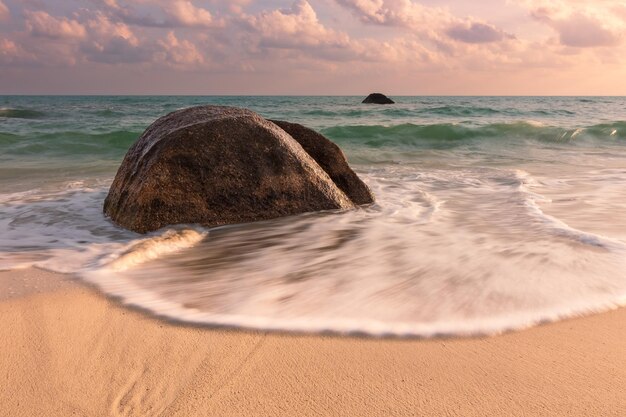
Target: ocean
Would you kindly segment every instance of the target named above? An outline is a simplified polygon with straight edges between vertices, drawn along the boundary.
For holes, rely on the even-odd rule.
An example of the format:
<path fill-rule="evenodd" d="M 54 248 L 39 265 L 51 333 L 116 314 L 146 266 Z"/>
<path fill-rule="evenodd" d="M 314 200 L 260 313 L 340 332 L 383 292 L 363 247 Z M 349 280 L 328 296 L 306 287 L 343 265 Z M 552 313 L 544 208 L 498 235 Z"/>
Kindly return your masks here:
<path fill-rule="evenodd" d="M 168 319 L 211 326 L 226 326 L 286 331 L 421 337 L 494 334 L 626 305 L 626 97 L 394 97 L 398 104 L 385 106 L 359 104 L 363 97 L 0 96 L 0 271 L 34 267 L 64 273 L 93 285 L 121 302 Z M 119 165 L 128 148 L 154 119 L 178 109 L 205 103 L 251 108 L 265 117 L 296 122 L 318 130 L 340 146 L 354 169 L 375 193 L 376 203 L 353 211 L 313 213 L 267 221 L 206 229 L 196 225 L 179 225 L 142 236 L 117 227 L 102 215 L 102 204 Z"/>

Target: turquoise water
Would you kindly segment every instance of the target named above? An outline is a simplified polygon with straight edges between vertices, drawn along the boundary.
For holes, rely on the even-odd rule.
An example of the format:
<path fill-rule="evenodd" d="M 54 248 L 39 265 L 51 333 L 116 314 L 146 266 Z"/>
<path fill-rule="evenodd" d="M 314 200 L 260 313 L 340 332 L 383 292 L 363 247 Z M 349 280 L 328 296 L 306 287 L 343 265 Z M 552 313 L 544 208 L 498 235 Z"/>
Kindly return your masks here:
<path fill-rule="evenodd" d="M 525 327 L 538 323 L 611 308 L 626 302 L 626 97 L 398 97 L 394 106 L 362 105 L 359 97 L 53 97 L 4 96 L 0 98 L 0 270 L 32 266 L 74 274 L 128 303 L 173 319 L 209 324 L 286 330 L 352 332 L 419 336 L 484 334 Z M 266 117 L 298 122 L 318 130 L 340 145 L 352 165 L 376 193 L 377 203 L 352 212 L 311 214 L 246 225 L 236 225 L 208 230 L 192 225 L 181 225 L 143 237 L 118 228 L 102 216 L 102 203 L 125 152 L 152 120 L 173 110 L 203 103 L 247 107 Z"/>

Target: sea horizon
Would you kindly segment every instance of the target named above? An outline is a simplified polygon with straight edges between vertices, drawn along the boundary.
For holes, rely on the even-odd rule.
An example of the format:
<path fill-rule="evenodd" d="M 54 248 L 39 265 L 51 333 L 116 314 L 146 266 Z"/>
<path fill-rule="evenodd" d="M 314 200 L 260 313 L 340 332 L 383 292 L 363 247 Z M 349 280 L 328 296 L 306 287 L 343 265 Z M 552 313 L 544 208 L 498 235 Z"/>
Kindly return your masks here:
<path fill-rule="evenodd" d="M 142 94 L 115 94 L 111 93 L 101 94 L 96 93 L 92 94 L 33 94 L 29 93 L 19 94 L 8 93 L 6 94 L 0 93 L 0 97 L 358 97 L 365 98 L 368 93 L 356 94 L 252 94 L 154 94 L 150 93 Z M 385 95 L 392 97 L 398 97 L 409 98 L 413 97 L 420 98 L 486 98 L 490 97 L 505 98 L 509 97 L 516 98 L 551 98 L 602 97 L 615 98 L 626 97 L 626 95 L 621 94 L 615 95 L 591 95 L 579 94 L 555 95 L 492 94 L 483 95 L 469 94 L 437 94 L 433 95 L 423 94 L 393 94 L 386 92 Z"/>

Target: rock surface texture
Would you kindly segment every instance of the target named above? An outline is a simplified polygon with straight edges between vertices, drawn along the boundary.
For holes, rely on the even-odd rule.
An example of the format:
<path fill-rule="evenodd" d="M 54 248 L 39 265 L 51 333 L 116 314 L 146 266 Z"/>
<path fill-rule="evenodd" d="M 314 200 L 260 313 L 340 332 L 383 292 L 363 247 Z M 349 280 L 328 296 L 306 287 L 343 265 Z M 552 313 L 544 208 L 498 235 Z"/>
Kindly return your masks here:
<path fill-rule="evenodd" d="M 395 102 L 383 94 L 379 93 L 370 93 L 362 102 L 362 103 L 371 104 L 395 104 Z"/>
<path fill-rule="evenodd" d="M 222 106 L 199 106 L 173 112 L 155 121 L 130 148 L 119 169 L 104 203 L 104 213 L 121 226 L 140 233 L 150 232 L 168 225 L 184 223 L 196 223 L 208 226 L 250 222 L 313 211 L 354 208 L 356 204 L 372 203 L 373 199 L 367 187 L 349 167 L 340 149 L 326 138 L 302 126 L 285 122 L 277 122 L 281 127 L 248 110 Z"/>
<path fill-rule="evenodd" d="M 311 129 L 299 124 L 275 120 L 271 120 L 296 140 L 302 147 L 318 164 L 330 177 L 333 181 L 348 197 L 354 204 L 361 205 L 372 203 L 374 199 L 370 190 L 350 167 L 345 156 L 339 147 L 334 143 L 319 133 Z"/>

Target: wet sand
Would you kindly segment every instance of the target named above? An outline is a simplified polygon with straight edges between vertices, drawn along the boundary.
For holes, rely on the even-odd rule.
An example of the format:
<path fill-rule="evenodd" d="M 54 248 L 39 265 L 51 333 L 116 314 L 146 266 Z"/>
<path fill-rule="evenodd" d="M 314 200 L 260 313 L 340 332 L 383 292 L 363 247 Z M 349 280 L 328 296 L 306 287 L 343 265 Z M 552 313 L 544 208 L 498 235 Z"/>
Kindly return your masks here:
<path fill-rule="evenodd" d="M 487 338 L 412 340 L 363 338 L 317 335 L 297 335 L 218 329 L 172 324 L 123 307 L 92 289 L 53 274 L 33 269 L 0 273 L 0 416 L 159 416 L 213 415 L 218 416 L 409 416 L 626 416 L 626 309 L 580 318 Z"/>

